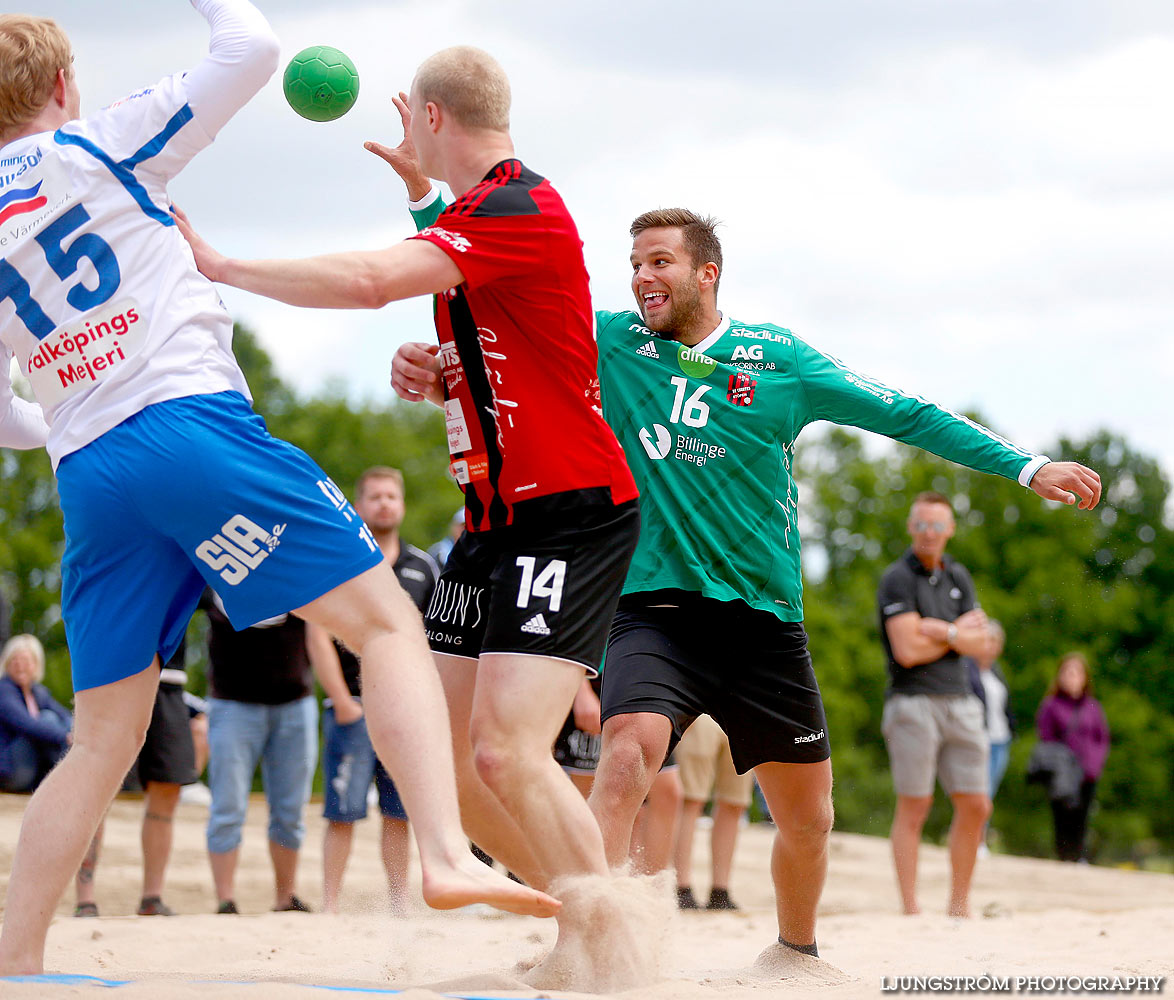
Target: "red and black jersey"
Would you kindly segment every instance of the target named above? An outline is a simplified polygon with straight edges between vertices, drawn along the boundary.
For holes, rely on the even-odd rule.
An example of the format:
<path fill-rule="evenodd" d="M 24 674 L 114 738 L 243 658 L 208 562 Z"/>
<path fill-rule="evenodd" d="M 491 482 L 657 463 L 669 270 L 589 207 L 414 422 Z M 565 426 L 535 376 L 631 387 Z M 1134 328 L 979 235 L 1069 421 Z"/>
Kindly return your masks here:
<path fill-rule="evenodd" d="M 616 505 L 635 498 L 637 491 L 616 438 L 603 419 L 596 400 L 597 358 L 587 274 L 578 230 L 561 198 L 548 181 L 511 159 L 501 162 L 418 235 L 446 252 L 460 268 L 465 282 L 437 296 L 436 321 L 444 374 L 446 420 L 452 472 L 465 491 L 467 528 L 477 531 L 514 523 L 517 504 L 530 499 L 585 488 L 608 488 Z"/>

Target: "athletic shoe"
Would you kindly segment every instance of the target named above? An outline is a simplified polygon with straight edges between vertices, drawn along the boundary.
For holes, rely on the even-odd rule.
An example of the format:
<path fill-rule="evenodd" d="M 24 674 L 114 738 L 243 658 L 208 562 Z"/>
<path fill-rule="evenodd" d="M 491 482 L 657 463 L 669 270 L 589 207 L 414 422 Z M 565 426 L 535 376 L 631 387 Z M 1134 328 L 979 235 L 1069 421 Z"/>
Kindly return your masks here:
<path fill-rule="evenodd" d="M 81 902 L 76 905 L 74 913 L 74 918 L 95 918 L 99 916 L 97 904 L 93 902 Z"/>
<path fill-rule="evenodd" d="M 225 900 L 220 902 L 216 911 L 217 914 L 225 914 L 236 915 L 240 913 L 234 900 Z"/>
<path fill-rule="evenodd" d="M 143 916 L 171 916 L 175 915 L 174 911 L 163 902 L 159 896 L 142 897 L 137 913 Z"/>
<path fill-rule="evenodd" d="M 303 912 L 308 913 L 313 912 L 310 906 L 295 895 L 291 895 L 289 902 L 285 905 L 280 907 L 274 907 L 273 912 Z"/>
<path fill-rule="evenodd" d="M 699 908 L 690 886 L 678 886 L 677 891 L 677 904 L 679 909 L 688 909 L 692 910 L 699 909 Z"/>
<path fill-rule="evenodd" d="M 708 910 L 725 910 L 732 911 L 740 909 L 737 905 L 731 898 L 727 889 L 715 887 L 711 889 L 710 896 L 706 908 Z"/>
<path fill-rule="evenodd" d="M 182 786 L 180 793 L 180 802 L 204 806 L 211 806 L 211 793 L 207 785 L 198 781 L 191 784 Z"/>

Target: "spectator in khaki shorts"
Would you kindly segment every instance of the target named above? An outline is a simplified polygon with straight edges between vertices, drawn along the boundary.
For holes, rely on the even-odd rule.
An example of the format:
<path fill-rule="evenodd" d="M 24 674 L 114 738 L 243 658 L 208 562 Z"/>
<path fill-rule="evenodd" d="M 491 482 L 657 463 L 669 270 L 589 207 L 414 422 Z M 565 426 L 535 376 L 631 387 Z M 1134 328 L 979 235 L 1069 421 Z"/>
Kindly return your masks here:
<path fill-rule="evenodd" d="M 952 800 L 953 813 L 949 842 L 952 876 L 948 913 L 955 916 L 969 917 L 969 891 L 977 852 L 990 808 L 988 762 L 989 747 L 982 703 L 970 688 L 964 657 L 987 658 L 992 637 L 986 616 L 977 605 L 974 586 L 967 569 L 944 553 L 955 528 L 952 506 L 943 494 L 927 492 L 916 497 L 907 520 L 912 546 L 884 572 L 878 593 L 882 640 L 889 661 L 890 683 L 883 715 L 882 730 L 890 758 L 897 801 L 891 836 L 896 873 L 905 914 L 920 913 L 916 893 L 917 858 L 922 828 L 932 804 L 936 776 Z"/>
<path fill-rule="evenodd" d="M 675 752 L 684 789 L 684 799 L 675 855 L 678 903 L 680 909 L 698 909 L 691 887 L 692 843 L 696 822 L 712 793 L 714 804 L 711 844 L 712 874 L 710 895 L 706 908 L 710 910 L 738 910 L 729 893 L 729 880 L 740 822 L 751 801 L 753 782 L 752 771 L 739 776 L 733 763 L 728 738 L 718 724 L 709 715 L 700 715 L 686 731 Z"/>

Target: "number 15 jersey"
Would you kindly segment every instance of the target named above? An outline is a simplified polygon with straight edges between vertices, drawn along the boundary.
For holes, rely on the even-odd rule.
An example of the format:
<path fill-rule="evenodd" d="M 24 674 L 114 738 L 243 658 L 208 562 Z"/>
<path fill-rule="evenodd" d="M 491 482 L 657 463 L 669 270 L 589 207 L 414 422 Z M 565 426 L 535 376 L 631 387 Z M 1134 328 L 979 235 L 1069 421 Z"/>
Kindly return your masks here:
<path fill-rule="evenodd" d="M 190 249 L 171 218 L 166 185 L 195 154 L 211 143 L 216 132 L 263 84 L 276 64 L 277 44 L 260 14 L 244 0 L 199 0 L 194 4 L 213 26 L 210 56 L 188 73 L 179 73 L 59 130 L 22 137 L 0 148 L 0 361 L 15 355 L 49 423 L 48 450 L 54 464 L 149 405 L 174 398 L 234 390 L 248 396 L 248 388 L 231 351 L 232 323 L 213 285 L 196 270 Z M 0 379 L 8 380 L 8 364 L 4 364 Z"/>

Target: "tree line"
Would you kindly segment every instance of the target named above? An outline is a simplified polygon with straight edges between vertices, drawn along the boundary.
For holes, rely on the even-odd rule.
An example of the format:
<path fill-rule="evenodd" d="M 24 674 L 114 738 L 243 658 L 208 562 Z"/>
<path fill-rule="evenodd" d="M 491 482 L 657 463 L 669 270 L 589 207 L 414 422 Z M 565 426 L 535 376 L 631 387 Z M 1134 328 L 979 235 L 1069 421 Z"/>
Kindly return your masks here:
<path fill-rule="evenodd" d="M 1006 851 L 1047 856 L 1051 847 L 1050 815 L 1041 790 L 1022 781 L 1034 736 L 1033 716 L 1063 653 L 1081 649 L 1093 664 L 1094 692 L 1105 707 L 1114 737 L 1092 824 L 1091 846 L 1101 860 L 1147 863 L 1174 855 L 1174 671 L 1174 528 L 1166 517 L 1171 488 L 1156 462 L 1106 431 L 1084 440 L 1061 439 L 1046 451 L 1096 468 L 1107 486 L 1102 505 L 1091 513 L 1059 508 L 1007 480 L 972 472 L 902 445 L 887 446 L 879 457 L 867 452 L 865 434 L 828 426 L 810 429 L 796 450 L 802 537 L 808 569 L 805 603 L 811 650 L 827 708 L 836 778 L 837 829 L 885 835 L 892 816 L 893 796 L 880 725 L 887 675 L 875 599 L 880 574 L 908 545 L 905 523 L 912 496 L 932 488 L 952 498 L 959 527 L 948 551 L 971 570 L 983 608 L 1007 630 L 1004 664 L 1018 725 L 1010 767 L 996 801 L 992 826 Z M 237 325 L 233 347 L 270 431 L 306 450 L 348 494 L 364 467 L 391 464 L 404 472 L 408 514 L 401 534 L 423 548 L 442 536 L 462 497 L 448 476 L 444 419 L 435 407 L 388 401 L 352 401 L 340 385 L 302 399 L 280 378 L 252 332 Z M 69 660 L 59 606 L 63 525 L 50 464 L 43 450 L 0 454 L 0 585 L 12 606 L 12 630 L 39 635 L 47 650 L 46 682 L 59 700 L 70 701 Z M 194 690 L 203 684 L 205 663 L 197 624 L 188 650 Z M 949 814 L 940 793 L 926 835 L 944 839 Z"/>

